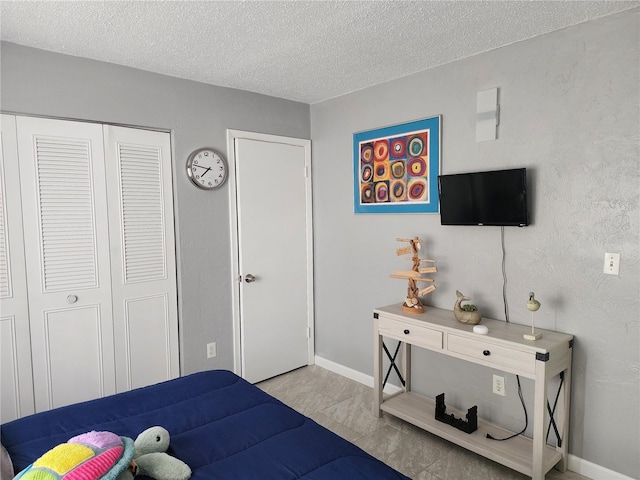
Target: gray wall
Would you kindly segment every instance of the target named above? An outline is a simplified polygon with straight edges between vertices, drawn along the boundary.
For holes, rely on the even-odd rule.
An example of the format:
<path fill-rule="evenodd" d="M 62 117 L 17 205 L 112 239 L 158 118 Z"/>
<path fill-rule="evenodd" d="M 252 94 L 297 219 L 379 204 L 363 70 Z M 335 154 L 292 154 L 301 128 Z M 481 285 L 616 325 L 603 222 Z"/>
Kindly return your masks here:
<path fill-rule="evenodd" d="M 233 369 L 231 279 L 228 185 L 217 191 L 205 191 L 198 189 L 189 182 L 184 168 L 187 156 L 194 149 L 205 146 L 213 147 L 226 154 L 226 132 L 228 128 L 310 139 L 309 105 L 227 88 L 212 86 L 155 74 L 116 65 L 53 53 L 7 43 L 1 43 L 1 106 L 3 111 L 135 125 L 172 130 L 173 135 L 175 216 L 176 220 L 182 374 L 215 368 Z M 217 341 L 217 358 L 206 359 L 206 342 Z"/>
<path fill-rule="evenodd" d="M 638 477 L 639 376 L 638 321 L 639 294 L 638 35 L 638 9 L 527 41 L 312 106 L 148 73 L 128 68 L 2 43 L 0 105 L 4 111 L 83 119 L 171 129 L 174 136 L 176 221 L 177 225 L 183 374 L 214 368 L 232 368 L 228 191 L 202 192 L 191 186 L 182 170 L 187 154 L 205 144 L 225 152 L 227 127 L 304 138 L 313 138 L 316 317 L 316 351 L 322 357 L 372 375 L 372 307 L 401 301 L 406 285 L 387 276 L 398 264 L 395 237 L 419 235 L 426 241 L 426 253 L 438 261 L 437 288 L 427 302 L 442 308 L 452 308 L 457 288 L 473 298 L 486 316 L 503 319 L 500 232 L 498 227 L 441 227 L 438 215 L 353 215 L 352 133 L 438 114 L 443 114 L 442 173 L 526 166 L 529 170 L 533 197 L 533 226 L 506 229 L 508 292 L 512 322 L 528 323 L 524 302 L 531 289 L 543 304 L 536 321 L 539 326 L 575 334 L 571 454 L 633 477 Z M 447 403 L 464 408 L 476 403 L 483 414 L 514 429 L 521 427 L 522 413 L 515 391 L 515 378 L 507 376 L 507 398 L 491 395 L 491 369 L 471 369 L 463 363 L 416 351 L 414 387 L 429 394 L 447 392 Z M 475 143 L 475 101 L 477 91 L 499 86 L 502 119 L 497 142 Z M 602 275 L 603 252 L 621 252 L 620 277 Z M 205 343 L 218 341 L 218 358 L 205 360 Z M 524 382 L 525 395 L 532 393 L 530 383 Z"/>
<path fill-rule="evenodd" d="M 311 106 L 316 270 L 316 355 L 371 375 L 373 370 L 372 307 L 403 301 L 406 285 L 387 276 L 402 263 L 395 255 L 396 237 L 420 236 L 426 243 L 426 256 L 437 260 L 436 291 L 425 300 L 436 307 L 452 309 L 457 288 L 474 300 L 486 317 L 503 319 L 500 227 L 442 227 L 438 215 L 353 215 L 352 133 L 442 114 L 442 173 L 521 167 L 528 167 L 532 197 L 533 224 L 525 228 L 506 227 L 507 292 L 511 322 L 527 324 L 531 319 L 525 305 L 529 290 L 543 303 L 535 322 L 540 327 L 575 334 L 570 453 L 589 461 L 635 478 L 639 478 L 639 270 L 639 60 L 638 53 L 639 9 L 635 9 L 472 57 Z M 491 394 L 492 369 L 472 368 L 457 360 L 444 361 L 435 354 L 414 353 L 414 389 L 428 394 L 447 393 L 447 403 L 464 409 L 478 403 L 480 414 L 517 430 L 525 423 L 514 376 L 507 375 L 507 398 Z M 502 117 L 498 141 L 475 143 L 476 92 L 498 86 Z M 604 252 L 621 252 L 620 276 L 603 275 Z M 524 394 L 532 396 L 532 383 L 523 382 Z"/>

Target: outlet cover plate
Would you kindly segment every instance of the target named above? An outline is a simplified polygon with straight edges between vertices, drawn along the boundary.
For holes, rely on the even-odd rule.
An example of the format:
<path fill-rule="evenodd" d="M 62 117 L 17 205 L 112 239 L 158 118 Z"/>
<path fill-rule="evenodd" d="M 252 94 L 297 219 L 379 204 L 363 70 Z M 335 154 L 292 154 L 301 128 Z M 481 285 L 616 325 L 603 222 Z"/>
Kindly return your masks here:
<path fill-rule="evenodd" d="M 493 393 L 498 394 L 496 395 L 506 396 L 505 379 L 504 377 L 496 375 L 493 375 Z"/>

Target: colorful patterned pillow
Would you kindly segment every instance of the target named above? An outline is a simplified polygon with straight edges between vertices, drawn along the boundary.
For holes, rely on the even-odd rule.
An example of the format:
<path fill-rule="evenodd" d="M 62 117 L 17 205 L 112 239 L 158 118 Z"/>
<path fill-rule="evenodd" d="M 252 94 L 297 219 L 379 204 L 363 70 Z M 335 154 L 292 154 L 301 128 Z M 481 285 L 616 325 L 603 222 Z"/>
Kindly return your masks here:
<path fill-rule="evenodd" d="M 16 476 L 16 480 L 115 480 L 122 472 L 128 468 L 135 452 L 134 441 L 127 437 L 122 437 L 110 432 L 100 432 L 93 431 L 71 438 L 67 443 L 61 444 L 48 451 L 32 464 Z"/>

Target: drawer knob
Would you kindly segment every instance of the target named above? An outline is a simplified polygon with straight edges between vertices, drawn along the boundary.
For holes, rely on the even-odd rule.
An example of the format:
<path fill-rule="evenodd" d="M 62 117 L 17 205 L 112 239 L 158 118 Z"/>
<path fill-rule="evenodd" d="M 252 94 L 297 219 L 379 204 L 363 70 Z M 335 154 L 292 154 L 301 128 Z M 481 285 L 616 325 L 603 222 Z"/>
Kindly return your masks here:
<path fill-rule="evenodd" d="M 483 353 L 484 356 L 488 356 L 492 353 L 488 350 L 484 350 Z"/>
<path fill-rule="evenodd" d="M 410 332 L 410 330 L 409 329 L 405 329 L 404 332 L 404 334 L 408 335 Z"/>

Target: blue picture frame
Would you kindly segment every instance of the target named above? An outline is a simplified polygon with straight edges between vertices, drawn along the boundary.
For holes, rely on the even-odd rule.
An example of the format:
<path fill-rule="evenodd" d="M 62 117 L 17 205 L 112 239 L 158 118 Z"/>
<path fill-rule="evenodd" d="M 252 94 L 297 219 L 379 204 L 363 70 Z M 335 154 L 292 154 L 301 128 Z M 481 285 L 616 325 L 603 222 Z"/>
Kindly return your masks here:
<path fill-rule="evenodd" d="M 354 213 L 439 213 L 438 188 L 438 179 L 441 163 L 441 115 L 419 120 L 353 134 L 354 190 Z"/>

